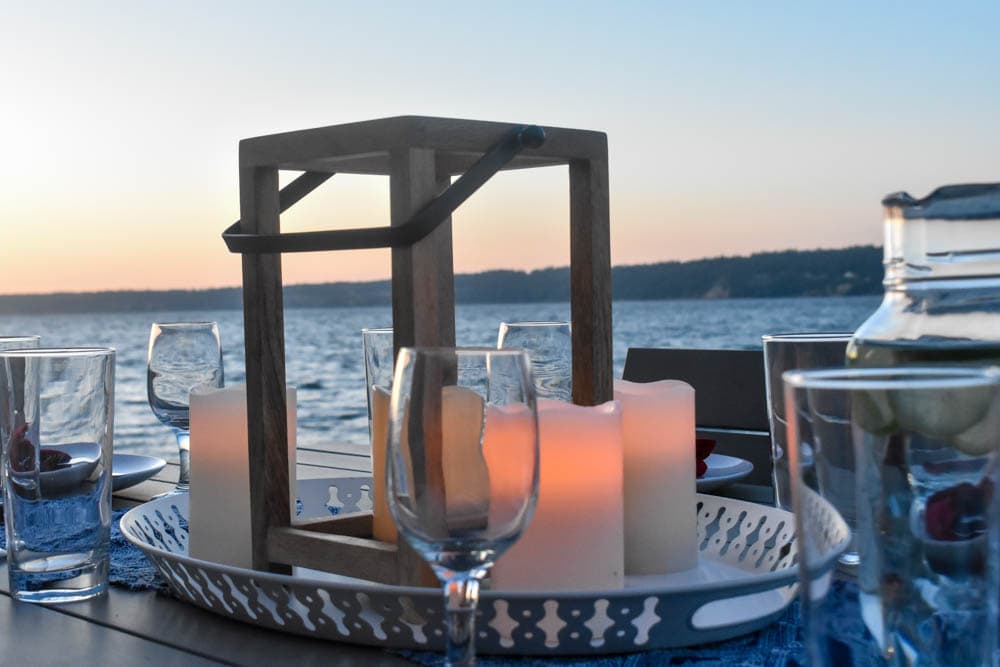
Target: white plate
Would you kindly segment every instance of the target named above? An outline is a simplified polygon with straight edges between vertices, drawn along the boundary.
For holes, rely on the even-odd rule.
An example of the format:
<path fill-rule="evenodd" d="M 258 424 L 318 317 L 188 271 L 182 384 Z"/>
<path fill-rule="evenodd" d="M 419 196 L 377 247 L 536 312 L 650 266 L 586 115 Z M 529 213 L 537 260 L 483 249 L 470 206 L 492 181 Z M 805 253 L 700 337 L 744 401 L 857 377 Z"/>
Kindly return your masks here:
<path fill-rule="evenodd" d="M 697 491 L 702 493 L 715 490 L 745 478 L 754 470 L 753 463 L 741 458 L 714 453 L 709 455 L 705 461 L 708 467 L 706 473 L 701 477 L 697 478 Z"/>
<path fill-rule="evenodd" d="M 46 494 L 58 495 L 72 492 L 94 472 L 98 456 L 97 445 L 88 443 L 73 443 L 52 447 L 68 454 L 71 458 L 67 463 L 56 469 L 40 473 L 41 483 Z M 132 454 L 117 454 L 113 455 L 112 470 L 112 490 L 116 492 L 137 484 L 153 476 L 166 465 L 166 460 L 156 457 Z"/>
<path fill-rule="evenodd" d="M 113 491 L 117 492 L 135 485 L 152 477 L 166 466 L 166 461 L 161 458 L 151 456 L 131 454 L 113 454 Z"/>

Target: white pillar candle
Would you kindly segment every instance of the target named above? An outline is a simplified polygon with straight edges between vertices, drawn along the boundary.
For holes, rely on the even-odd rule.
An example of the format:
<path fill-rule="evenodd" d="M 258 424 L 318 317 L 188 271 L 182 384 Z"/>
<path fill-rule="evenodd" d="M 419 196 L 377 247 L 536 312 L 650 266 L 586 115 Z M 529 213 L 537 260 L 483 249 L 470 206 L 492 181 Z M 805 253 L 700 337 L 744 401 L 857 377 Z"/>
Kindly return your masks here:
<path fill-rule="evenodd" d="M 641 384 L 617 379 L 614 386 L 615 397 L 622 405 L 624 450 L 625 570 L 628 575 L 661 574 L 689 569 L 697 564 L 694 389 L 684 382 L 669 380 Z"/>
<path fill-rule="evenodd" d="M 540 474 L 538 498 L 534 517 L 518 541 L 498 559 L 492 573 L 492 587 L 496 590 L 582 590 L 621 589 L 624 583 L 623 490 L 623 459 L 621 409 L 616 401 L 593 407 L 584 407 L 552 400 L 539 400 L 539 420 Z M 519 480 L 524 474 L 523 465 L 504 465 L 504 429 L 491 430 L 488 418 L 484 447 L 490 470 L 491 504 L 498 503 L 508 485 L 518 489 Z"/>
<path fill-rule="evenodd" d="M 189 552 L 192 557 L 244 568 L 252 568 L 251 524 L 246 395 L 246 385 L 237 385 L 221 389 L 192 391 L 190 395 L 190 435 Z M 296 419 L 296 389 L 288 386 L 286 396 L 288 417 L 289 505 L 290 518 L 294 517 L 295 500 L 297 496 L 295 467 Z"/>

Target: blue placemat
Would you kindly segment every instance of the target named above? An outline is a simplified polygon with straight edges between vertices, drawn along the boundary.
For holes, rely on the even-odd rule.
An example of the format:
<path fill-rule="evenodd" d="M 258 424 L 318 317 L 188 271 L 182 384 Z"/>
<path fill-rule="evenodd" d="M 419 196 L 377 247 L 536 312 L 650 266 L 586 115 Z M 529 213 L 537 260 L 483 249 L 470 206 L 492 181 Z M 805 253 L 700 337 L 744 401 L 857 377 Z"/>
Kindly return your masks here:
<path fill-rule="evenodd" d="M 125 538 L 120 529 L 120 519 L 129 510 L 118 510 L 113 512 L 110 543 L 110 562 L 109 583 L 135 591 L 149 590 L 154 589 L 165 593 L 169 592 L 169 588 L 164 580 L 160 576 L 157 570 L 141 551 Z"/>
<path fill-rule="evenodd" d="M 132 591 L 155 590 L 168 593 L 168 587 L 155 568 L 146 558 L 144 554 L 127 540 L 120 530 L 120 519 L 129 510 L 116 510 L 112 514 L 110 545 L 109 583 Z M 6 531 L 0 530 L 0 546 L 6 548 Z"/>

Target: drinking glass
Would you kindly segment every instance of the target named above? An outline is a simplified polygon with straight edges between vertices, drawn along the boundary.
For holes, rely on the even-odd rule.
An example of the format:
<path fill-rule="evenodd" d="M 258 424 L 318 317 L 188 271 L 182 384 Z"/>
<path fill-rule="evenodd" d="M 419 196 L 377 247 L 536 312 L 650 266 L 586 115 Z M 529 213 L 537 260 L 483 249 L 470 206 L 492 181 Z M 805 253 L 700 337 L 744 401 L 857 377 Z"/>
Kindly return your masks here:
<path fill-rule="evenodd" d="M 568 402 L 572 400 L 572 348 L 571 327 L 569 322 L 501 322 L 499 329 L 497 347 L 501 349 L 523 349 L 530 355 L 536 390 L 538 398 L 549 398 Z"/>
<path fill-rule="evenodd" d="M 0 336 L 0 350 L 27 349 L 34 348 L 38 348 L 40 343 L 40 336 L 36 335 L 27 335 L 25 336 Z"/>
<path fill-rule="evenodd" d="M 370 438 L 373 434 L 372 423 L 372 391 L 374 387 L 381 387 L 387 390 L 391 389 L 394 365 L 393 346 L 393 328 L 363 328 L 362 333 L 362 347 L 365 364 L 366 383 L 368 406 L 369 430 Z"/>
<path fill-rule="evenodd" d="M 103 348 L 38 349 L 0 351 L 0 393 L 3 397 L 0 430 L 3 446 L 2 469 L 5 482 L 5 518 L 11 594 L 17 599 L 31 602 L 50 603 L 84 600 L 104 593 L 108 583 L 113 435 L 115 350 Z"/>
<path fill-rule="evenodd" d="M 394 543 L 398 538 L 395 525 L 391 519 L 387 505 L 386 478 L 387 437 L 390 395 L 394 365 L 393 346 L 393 328 L 364 328 L 362 332 L 362 345 L 365 365 L 371 457 L 374 511 L 373 522 L 373 538 Z"/>
<path fill-rule="evenodd" d="M 802 606 L 806 622 L 806 645 L 812 665 L 875 664 L 882 659 L 893 665 L 992 665 L 997 643 L 998 572 L 997 540 L 1000 535 L 1000 493 L 995 493 L 1000 459 L 1000 374 L 994 368 L 905 367 L 785 372 L 785 405 L 796 407 L 787 424 L 799 536 Z M 856 582 L 833 579 L 829 563 L 813 545 L 822 540 L 823 521 L 802 521 L 804 507 L 817 495 L 804 478 L 799 454 L 804 432 L 825 418 L 832 406 L 837 420 L 848 420 L 855 456 L 856 544 L 859 557 Z"/>
<path fill-rule="evenodd" d="M 765 383 L 772 447 L 772 476 L 775 493 L 775 506 L 791 511 L 792 503 L 788 461 L 788 444 L 786 440 L 787 418 L 781 375 L 788 370 L 844 366 L 846 362 L 846 348 L 852 334 L 848 332 L 829 333 L 795 333 L 766 335 L 762 337 L 765 369 Z M 817 484 L 812 467 L 812 433 L 804 430 L 801 459 L 806 471 L 806 475 L 815 489 Z M 841 466 L 853 471 L 852 451 L 848 448 L 840 453 L 844 458 Z"/>
<path fill-rule="evenodd" d="M 538 425 L 535 393 L 528 356 L 521 350 L 433 348 L 402 348 L 398 355 L 391 399 L 387 477 L 389 508 L 401 535 L 424 557 L 444 585 L 447 627 L 446 664 L 469 665 L 475 664 L 474 623 L 480 581 L 498 557 L 518 539 L 533 514 L 538 491 Z"/>
<path fill-rule="evenodd" d="M 175 491 L 187 491 L 189 487 L 189 394 L 192 389 L 222 388 L 224 380 L 221 343 L 218 325 L 214 322 L 153 323 L 151 330 L 148 353 L 147 394 L 153 412 L 159 420 L 173 430 L 179 447 L 180 471 Z"/>

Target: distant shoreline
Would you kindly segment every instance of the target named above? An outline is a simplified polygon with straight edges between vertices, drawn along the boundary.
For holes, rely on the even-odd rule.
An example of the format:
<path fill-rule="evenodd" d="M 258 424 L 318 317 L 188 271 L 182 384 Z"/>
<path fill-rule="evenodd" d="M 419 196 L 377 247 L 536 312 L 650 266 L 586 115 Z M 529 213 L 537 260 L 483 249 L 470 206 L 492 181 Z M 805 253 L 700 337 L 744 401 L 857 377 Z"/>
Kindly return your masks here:
<path fill-rule="evenodd" d="M 713 299 L 876 295 L 882 293 L 882 250 L 875 246 L 856 246 L 835 250 L 788 251 L 761 253 L 743 257 L 723 257 L 689 261 L 613 267 L 611 275 L 614 301 L 646 301 L 676 299 Z M 149 290 L 17 295 L 0 295 L 0 315 L 57 314 L 113 312 L 220 310 L 242 310 L 240 287 L 197 290 Z M 456 275 L 455 288 L 457 304 L 492 303 L 556 303 L 569 301 L 569 268 L 563 267 L 526 272 L 506 270 Z M 392 301 L 389 280 L 362 282 L 345 282 L 285 286 L 284 293 L 285 308 L 349 307 L 387 305 Z"/>

